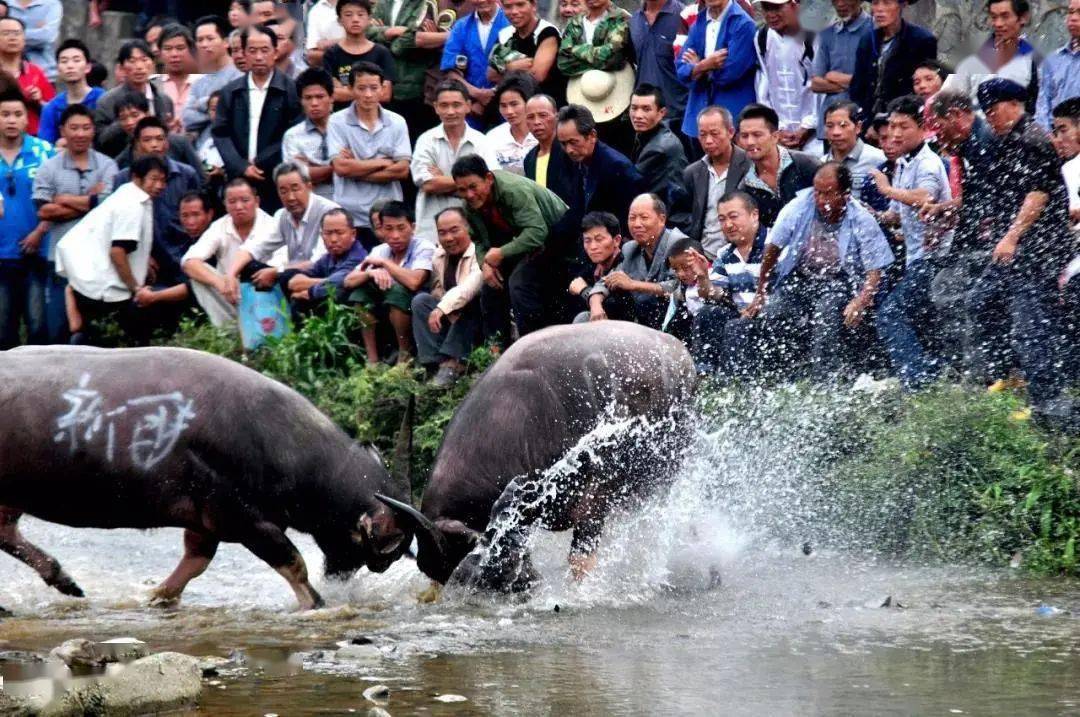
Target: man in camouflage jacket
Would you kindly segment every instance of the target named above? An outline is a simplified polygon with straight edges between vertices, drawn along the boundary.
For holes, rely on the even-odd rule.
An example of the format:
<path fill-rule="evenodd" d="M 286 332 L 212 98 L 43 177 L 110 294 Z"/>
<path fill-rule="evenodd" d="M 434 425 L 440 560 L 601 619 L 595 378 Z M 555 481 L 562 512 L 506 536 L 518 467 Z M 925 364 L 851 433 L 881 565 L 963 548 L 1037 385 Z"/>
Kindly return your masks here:
<path fill-rule="evenodd" d="M 579 76 L 592 69 L 614 71 L 621 69 L 631 56 L 630 37 L 630 13 L 612 4 L 611 0 L 586 0 L 586 12 L 570 19 L 563 33 L 556 66 L 567 77 Z M 587 17 L 597 22 L 591 43 L 585 39 L 584 21 Z"/>

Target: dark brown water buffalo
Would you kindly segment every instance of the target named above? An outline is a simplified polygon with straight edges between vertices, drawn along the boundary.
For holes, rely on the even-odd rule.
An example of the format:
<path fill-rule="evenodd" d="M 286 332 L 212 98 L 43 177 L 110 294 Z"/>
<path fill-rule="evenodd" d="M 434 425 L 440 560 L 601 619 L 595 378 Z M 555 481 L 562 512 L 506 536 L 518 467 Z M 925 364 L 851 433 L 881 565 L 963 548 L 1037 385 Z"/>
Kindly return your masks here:
<path fill-rule="evenodd" d="M 531 334 L 514 344 L 475 384 L 447 427 L 420 511 L 391 498 L 384 501 L 399 512 L 399 524 L 410 524 L 419 541 L 418 566 L 426 575 L 443 584 L 451 577 L 478 588 L 507 591 L 527 589 L 534 579 L 524 544 L 532 524 L 558 531 L 572 529 L 571 565 L 577 573 L 587 568 L 606 517 L 614 509 L 643 496 L 672 475 L 687 438 L 683 417 L 696 380 L 692 360 L 680 340 L 635 324 L 607 320 L 591 324 L 554 327 Z"/>
<path fill-rule="evenodd" d="M 163 348 L 111 350 L 44 346 L 0 353 L 0 398 L 4 422 L 0 437 L 0 548 L 34 568 L 48 584 L 71 596 L 84 594 L 55 559 L 24 539 L 16 524 L 23 513 L 68 526 L 141 529 L 172 526 L 184 528 L 184 556 L 173 573 L 154 591 L 156 601 L 177 601 L 188 582 L 206 570 L 220 542 L 239 542 L 275 569 L 290 583 L 302 608 L 318 607 L 322 600 L 310 584 L 303 559 L 284 531 L 289 527 L 312 535 L 326 557 L 326 574 L 345 578 L 363 565 L 382 571 L 407 548 L 389 510 L 373 498 L 375 492 L 405 496 L 393 483 L 375 451 L 356 444 L 300 394 L 240 364 L 197 351 Z"/>

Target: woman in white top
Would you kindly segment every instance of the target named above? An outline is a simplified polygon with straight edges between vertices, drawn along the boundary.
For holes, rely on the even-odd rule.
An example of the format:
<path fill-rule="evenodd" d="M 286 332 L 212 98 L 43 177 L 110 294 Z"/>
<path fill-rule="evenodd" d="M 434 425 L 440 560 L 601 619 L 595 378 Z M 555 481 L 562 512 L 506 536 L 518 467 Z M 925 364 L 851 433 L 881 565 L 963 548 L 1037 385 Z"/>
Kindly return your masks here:
<path fill-rule="evenodd" d="M 524 157 L 538 142 L 528 130 L 526 119 L 525 105 L 535 92 L 536 85 L 531 76 L 523 72 L 510 72 L 495 90 L 494 99 L 505 122 L 490 130 L 486 136 L 499 164 L 498 168 L 524 176 Z"/>

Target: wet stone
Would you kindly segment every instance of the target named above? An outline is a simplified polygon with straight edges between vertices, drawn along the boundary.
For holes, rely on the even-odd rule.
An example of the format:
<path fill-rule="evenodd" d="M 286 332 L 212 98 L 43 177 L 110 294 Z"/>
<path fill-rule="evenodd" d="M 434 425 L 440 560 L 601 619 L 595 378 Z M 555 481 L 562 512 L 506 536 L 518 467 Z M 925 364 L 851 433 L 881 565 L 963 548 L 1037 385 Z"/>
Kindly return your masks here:
<path fill-rule="evenodd" d="M 378 684 L 365 689 L 362 694 L 365 699 L 374 702 L 384 702 L 388 700 L 390 695 L 390 689 L 386 685 Z"/>
<path fill-rule="evenodd" d="M 366 713 L 367 717 L 391 717 L 391 714 L 384 709 L 380 707 L 370 707 Z"/>
<path fill-rule="evenodd" d="M 95 642 L 84 639 L 72 639 L 66 641 L 51 651 L 50 656 L 63 662 L 70 667 L 91 667 L 103 664 L 107 661 Z"/>

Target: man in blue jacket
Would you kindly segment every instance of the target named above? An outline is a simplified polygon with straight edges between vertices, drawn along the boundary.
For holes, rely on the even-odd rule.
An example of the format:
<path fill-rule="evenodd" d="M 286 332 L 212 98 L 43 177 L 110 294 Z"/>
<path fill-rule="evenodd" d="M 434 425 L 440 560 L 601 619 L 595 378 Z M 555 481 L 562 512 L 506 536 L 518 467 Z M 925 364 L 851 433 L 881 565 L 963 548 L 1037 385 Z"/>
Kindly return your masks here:
<path fill-rule="evenodd" d="M 937 38 L 927 29 L 907 22 L 902 18 L 903 9 L 918 0 L 872 0 L 871 4 L 874 27 L 876 55 L 871 65 L 857 67 L 856 74 L 868 73 L 868 86 L 873 88 L 873 104 L 865 119 L 887 111 L 891 100 L 913 94 L 913 76 L 915 68 L 920 62 L 937 57 Z"/>
<path fill-rule="evenodd" d="M 441 57 L 440 70 L 454 74 L 465 83 L 474 104 L 486 109 L 493 97 L 494 89 L 487 76 L 489 54 L 497 44 L 500 31 L 510 24 L 497 0 L 479 0 L 475 4 L 475 11 L 456 21 L 450 31 Z M 482 119 L 470 114 L 469 124 L 480 129 L 484 128 Z"/>
<path fill-rule="evenodd" d="M 740 4 L 731 0 L 705 0 L 705 11 L 699 14 L 690 31 L 677 63 L 678 77 L 690 88 L 682 128 L 683 134 L 697 138 L 697 115 L 705 106 L 722 105 L 734 116 L 738 116 L 743 107 L 756 99 L 755 80 L 757 68 L 757 57 L 754 45 L 756 25 Z"/>

